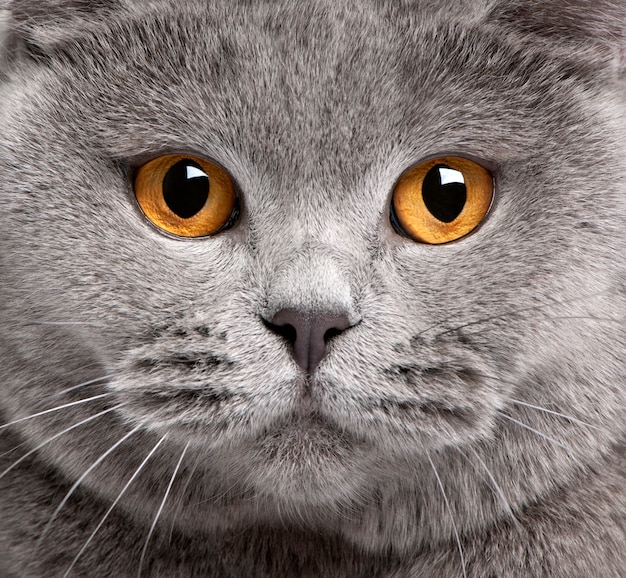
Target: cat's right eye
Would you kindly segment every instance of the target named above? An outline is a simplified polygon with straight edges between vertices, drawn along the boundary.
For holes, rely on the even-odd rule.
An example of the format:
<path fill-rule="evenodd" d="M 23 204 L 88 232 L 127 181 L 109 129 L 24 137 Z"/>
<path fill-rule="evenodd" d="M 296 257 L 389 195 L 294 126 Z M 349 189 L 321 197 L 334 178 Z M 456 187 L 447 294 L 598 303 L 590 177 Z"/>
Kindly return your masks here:
<path fill-rule="evenodd" d="M 236 211 L 236 195 L 234 185 L 228 174 L 216 164 L 198 157 L 178 154 L 170 154 L 153 159 L 139 168 L 134 181 L 134 190 L 137 201 L 142 211 L 151 222 L 162 230 L 177 236 L 186 237 L 200 237 L 212 235 L 222 230 L 234 218 Z"/>

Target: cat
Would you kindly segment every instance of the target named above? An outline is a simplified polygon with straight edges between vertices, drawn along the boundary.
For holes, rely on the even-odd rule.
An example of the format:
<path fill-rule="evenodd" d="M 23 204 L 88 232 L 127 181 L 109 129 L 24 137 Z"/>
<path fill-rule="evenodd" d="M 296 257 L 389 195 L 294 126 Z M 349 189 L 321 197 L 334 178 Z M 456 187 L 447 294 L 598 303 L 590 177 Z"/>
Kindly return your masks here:
<path fill-rule="evenodd" d="M 623 0 L 368 0 L 357 4 L 336 0 L 196 0 L 11 0 L 2 5 L 0 108 L 1 288 L 0 575 L 19 577 L 519 577 L 616 577 L 626 575 L 625 219 L 626 215 L 626 8 Z"/>

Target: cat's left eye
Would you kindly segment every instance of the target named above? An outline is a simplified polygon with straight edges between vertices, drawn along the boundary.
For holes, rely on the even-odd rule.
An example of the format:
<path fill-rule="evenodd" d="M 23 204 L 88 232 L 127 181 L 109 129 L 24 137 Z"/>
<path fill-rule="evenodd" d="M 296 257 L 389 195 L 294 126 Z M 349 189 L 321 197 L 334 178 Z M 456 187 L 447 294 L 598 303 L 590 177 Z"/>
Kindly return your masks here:
<path fill-rule="evenodd" d="M 421 163 L 406 171 L 399 179 L 394 189 L 391 207 L 391 219 L 397 230 L 416 241 L 429 244 L 442 244 L 461 238 L 477 228 L 487 214 L 492 203 L 494 191 L 493 177 L 487 169 L 473 161 L 462 157 L 447 156 L 432 159 Z"/>
<path fill-rule="evenodd" d="M 212 235 L 224 229 L 236 216 L 236 195 L 233 183 L 226 171 L 214 163 L 198 157 L 178 154 L 170 154 L 153 159 L 139 168 L 136 174 L 134 185 L 135 196 L 142 211 L 151 222 L 161 229 L 176 236 L 187 237 L 200 237 Z"/>

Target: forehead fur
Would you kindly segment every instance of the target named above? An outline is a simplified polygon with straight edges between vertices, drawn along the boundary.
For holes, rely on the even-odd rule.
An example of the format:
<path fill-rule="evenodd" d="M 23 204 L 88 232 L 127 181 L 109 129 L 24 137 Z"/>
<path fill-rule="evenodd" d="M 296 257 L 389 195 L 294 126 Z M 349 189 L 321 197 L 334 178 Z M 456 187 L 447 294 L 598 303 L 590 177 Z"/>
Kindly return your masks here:
<path fill-rule="evenodd" d="M 465 22 L 493 21 L 512 30 L 537 37 L 549 37 L 558 42 L 589 42 L 603 47 L 618 46 L 623 51 L 626 26 L 626 8 L 623 2 L 615 0 L 464 0 L 400 0 L 396 2 L 385 0 L 370 0 L 359 5 L 359 12 L 372 8 L 391 17 L 418 15 L 420 19 L 461 20 Z M 230 2 L 199 2 L 184 0 L 180 2 L 136 0 L 3 0 L 0 7 L 10 12 L 13 27 L 36 43 L 47 44 L 82 35 L 93 27 L 104 26 L 117 16 L 127 18 L 150 9 L 165 11 L 174 4 L 177 10 L 220 10 L 226 23 L 232 10 L 239 7 L 249 11 L 267 10 L 279 14 L 289 11 L 304 19 L 311 10 L 324 12 L 330 15 L 339 11 L 354 12 L 350 3 L 321 0 L 297 5 L 279 0 L 256 2 L 241 0 Z"/>
<path fill-rule="evenodd" d="M 66 118 L 73 118 L 71 141 L 84 150 L 98 147 L 107 157 L 138 160 L 161 151 L 180 150 L 208 154 L 228 165 L 241 179 L 256 183 L 266 177 L 275 180 L 265 185 L 269 189 L 287 189 L 294 202 L 308 202 L 308 186 L 314 180 L 318 198 L 348 182 L 354 191 L 369 171 L 398 173 L 412 161 L 437 152 L 462 152 L 497 161 L 525 158 L 537 151 L 560 153 L 559 139 L 550 137 L 589 116 L 590 99 L 580 100 L 608 84 L 606 68 L 613 60 L 591 58 L 593 42 L 562 52 L 536 39 L 550 34 L 550 20 L 544 31 L 531 24 L 534 15 L 514 2 L 497 2 L 461 3 L 444 12 L 442 2 L 367 2 L 356 12 L 348 3 L 319 0 L 296 7 L 290 2 L 127 2 L 103 0 L 99 2 L 48 2 L 48 18 L 32 2 L 11 2 L 13 29 L 22 35 L 22 57 L 38 62 L 37 89 L 56 96 L 48 106 L 51 124 L 63 126 Z M 618 16 L 621 9 L 610 1 L 587 7 L 594 32 L 598 32 L 598 10 Z M 622 20 L 612 18 L 607 40 L 618 40 L 613 30 Z M 567 34 L 559 29 L 555 42 L 567 41 Z M 561 2 L 563 10 L 574 9 L 574 3 Z M 570 35 L 583 34 L 579 22 Z M 244 174 L 253 165 L 258 175 Z M 385 167 L 375 166 L 384 155 Z"/>

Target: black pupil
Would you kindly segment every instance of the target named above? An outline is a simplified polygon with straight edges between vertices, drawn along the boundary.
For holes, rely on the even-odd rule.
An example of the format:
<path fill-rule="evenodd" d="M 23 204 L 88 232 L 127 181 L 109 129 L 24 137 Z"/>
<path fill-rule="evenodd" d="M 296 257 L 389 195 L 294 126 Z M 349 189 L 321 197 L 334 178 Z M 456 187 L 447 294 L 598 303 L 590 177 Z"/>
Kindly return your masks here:
<path fill-rule="evenodd" d="M 443 164 L 438 164 L 429 170 L 424 179 L 422 186 L 422 194 L 425 205 L 432 215 L 440 221 L 448 223 L 457 218 L 463 209 L 467 196 L 466 187 L 462 173 Z"/>
<path fill-rule="evenodd" d="M 183 159 L 172 166 L 165 175 L 162 185 L 163 197 L 167 205 L 173 213 L 182 218 L 189 218 L 195 215 L 205 206 L 209 193 L 209 178 L 199 164 L 189 159 Z"/>

